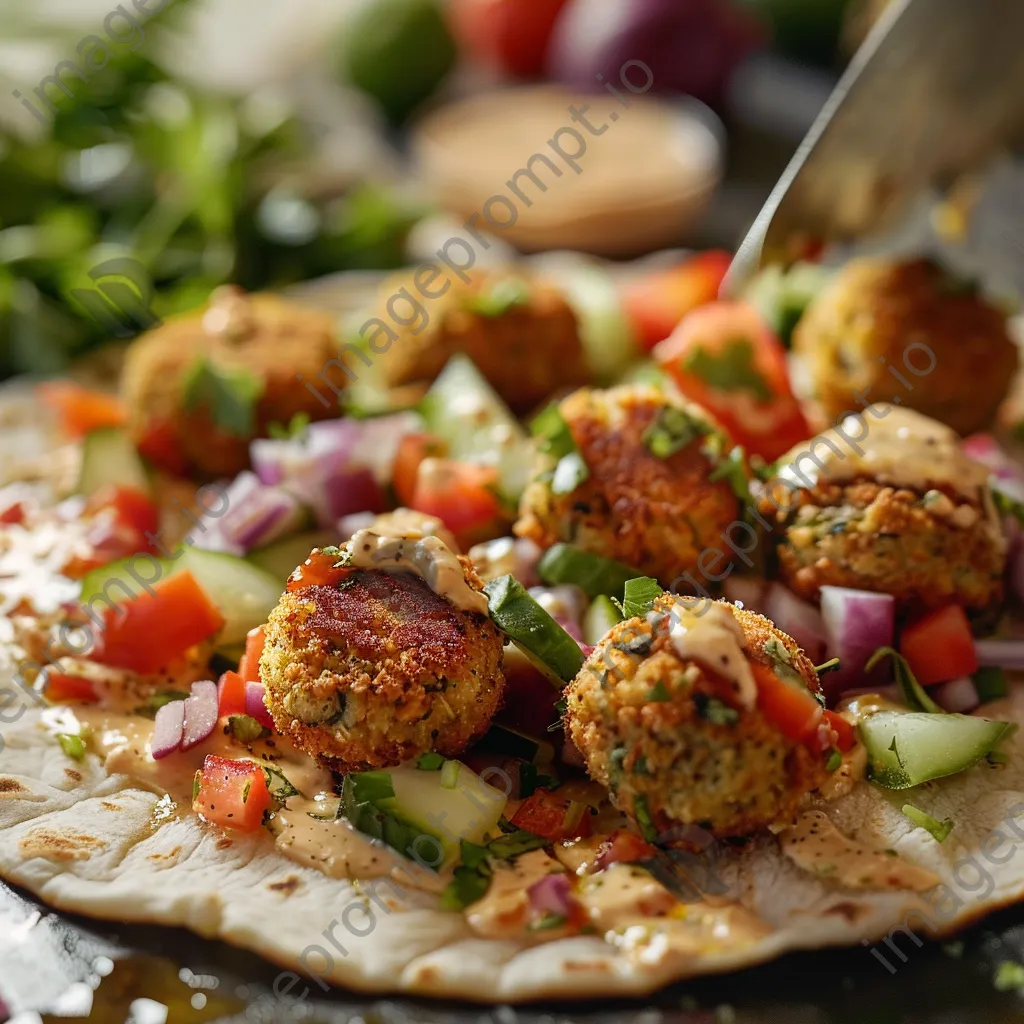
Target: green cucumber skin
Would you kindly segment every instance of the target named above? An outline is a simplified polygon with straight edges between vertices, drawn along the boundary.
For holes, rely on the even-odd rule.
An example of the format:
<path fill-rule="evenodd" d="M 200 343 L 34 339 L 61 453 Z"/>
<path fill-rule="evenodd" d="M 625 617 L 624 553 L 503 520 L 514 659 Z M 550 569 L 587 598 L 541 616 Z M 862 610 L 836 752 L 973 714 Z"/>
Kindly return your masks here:
<path fill-rule="evenodd" d="M 859 723 L 858 732 L 868 754 L 868 779 L 883 788 L 895 790 L 908 789 L 935 779 L 952 776 L 975 765 L 995 749 L 1016 728 L 1010 723 L 987 720 L 965 715 L 919 713 L 879 712 Z M 956 730 L 960 732 L 959 749 L 948 750 L 946 757 L 933 758 L 928 766 L 929 755 L 938 743 L 957 744 Z M 921 744 L 926 742 L 930 748 L 921 755 Z M 918 762 L 907 766 L 900 761 Z M 891 749 L 894 739 L 896 750 Z"/>
<path fill-rule="evenodd" d="M 538 564 L 537 569 L 540 578 L 546 585 L 573 584 L 579 587 L 588 597 L 593 599 L 603 595 L 620 596 L 629 580 L 643 574 L 623 564 L 563 543 L 557 543 L 545 552 Z"/>
<path fill-rule="evenodd" d="M 601 642 L 614 626 L 623 621 L 622 616 L 609 597 L 603 595 L 594 599 L 584 616 L 583 627 L 584 638 L 587 643 L 595 646 Z"/>

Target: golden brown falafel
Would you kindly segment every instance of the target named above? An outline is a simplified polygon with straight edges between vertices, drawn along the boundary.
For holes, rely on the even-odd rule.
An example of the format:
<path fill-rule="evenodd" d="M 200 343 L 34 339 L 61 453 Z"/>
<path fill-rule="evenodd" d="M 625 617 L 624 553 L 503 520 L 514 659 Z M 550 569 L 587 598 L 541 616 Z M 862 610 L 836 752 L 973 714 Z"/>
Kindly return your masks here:
<path fill-rule="evenodd" d="M 289 303 L 271 295 L 247 295 L 231 285 L 215 290 L 205 311 L 176 318 L 138 338 L 128 350 L 121 389 L 129 412 L 129 430 L 145 455 L 174 471 L 191 471 L 203 477 L 230 476 L 249 465 L 249 440 L 265 434 L 270 423 L 287 424 L 300 412 L 315 420 L 338 415 L 335 401 L 326 403 L 303 383 L 318 376 L 338 349 L 332 316 Z M 219 380 L 235 397 L 219 410 L 206 384 Z"/>
<path fill-rule="evenodd" d="M 697 564 L 704 552 L 723 545 L 723 536 L 740 516 L 739 500 L 726 480 L 712 480 L 729 445 L 708 414 L 697 406 L 649 387 L 631 386 L 603 390 L 581 389 L 560 402 L 559 411 L 590 474 L 569 493 L 554 494 L 550 458 L 542 454 L 537 463 L 538 474 L 525 490 L 514 532 L 545 548 L 561 541 L 624 563 L 678 591 L 687 589 L 680 579 L 686 572 L 705 574 Z M 712 558 L 709 568 L 721 580 L 728 572 L 729 558 Z M 668 440 L 669 450 L 658 446 Z"/>
<path fill-rule="evenodd" d="M 812 302 L 794 331 L 794 350 L 809 368 L 815 394 L 830 422 L 858 404 L 894 401 L 949 425 L 963 436 L 990 424 L 1018 369 L 1018 351 L 1007 330 L 1005 314 L 985 302 L 975 291 L 929 260 L 861 259 L 846 264 Z"/>
<path fill-rule="evenodd" d="M 411 324 L 399 329 L 399 336 L 380 365 L 389 387 L 434 379 L 454 353 L 465 353 L 514 411 L 528 412 L 555 392 L 583 384 L 589 376 L 574 312 L 560 291 L 546 281 L 518 270 L 515 274 L 475 271 L 469 284 L 453 280 L 443 295 L 433 299 L 416 299 L 419 310 L 415 317 L 410 311 L 414 307 L 407 301 L 397 304 L 399 315 Z M 414 297 L 417 292 L 405 275 L 385 281 L 381 292 L 391 300 L 405 287 Z M 394 317 L 382 311 L 384 323 L 394 323 Z"/>
<path fill-rule="evenodd" d="M 454 758 L 487 729 L 502 697 L 504 683 L 501 666 L 504 638 L 486 615 L 461 610 L 431 590 L 424 580 L 413 573 L 354 569 L 337 585 L 316 585 L 286 592 L 270 616 L 260 668 L 269 708 L 280 731 L 323 764 L 341 771 L 393 766 L 431 750 Z M 458 557 L 467 583 L 476 592 L 483 588 L 468 559 Z"/>
<path fill-rule="evenodd" d="M 779 540 L 777 551 L 780 577 L 801 597 L 817 601 L 821 585 L 833 585 L 893 594 L 902 610 L 919 611 L 955 602 L 977 611 L 997 608 L 1002 599 L 1007 545 L 991 498 L 987 470 L 964 455 L 954 431 L 915 412 L 892 408 L 869 410 L 860 420 L 865 435 L 856 443 L 863 456 L 843 438 L 861 435 L 861 430 L 831 431 L 783 456 L 776 480 L 767 484 L 758 508 Z"/>
<path fill-rule="evenodd" d="M 598 645 L 567 690 L 566 724 L 574 744 L 583 753 L 590 777 L 609 787 L 611 802 L 633 820 L 648 839 L 677 825 L 699 825 L 720 836 L 746 835 L 774 823 L 788 821 L 806 795 L 829 778 L 820 744 L 790 741 L 762 712 L 750 662 L 765 666 L 789 684 L 816 696 L 820 690 L 815 670 L 794 641 L 761 616 L 723 602 L 686 601 L 667 595 L 658 600 L 649 616 L 620 623 Z M 681 648 L 677 636 L 688 637 L 688 648 Z M 745 666 L 747 680 L 738 688 Z"/>

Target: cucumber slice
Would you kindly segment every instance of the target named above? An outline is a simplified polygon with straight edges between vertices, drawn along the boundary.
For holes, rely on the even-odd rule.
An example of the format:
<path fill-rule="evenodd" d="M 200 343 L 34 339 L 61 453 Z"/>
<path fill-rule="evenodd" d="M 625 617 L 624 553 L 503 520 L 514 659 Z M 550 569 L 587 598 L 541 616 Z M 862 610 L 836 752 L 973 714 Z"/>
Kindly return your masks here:
<path fill-rule="evenodd" d="M 90 432 L 84 439 L 82 459 L 76 491 L 88 497 L 104 486 L 111 485 L 134 488 L 148 494 L 151 490 L 149 478 L 144 464 L 134 444 L 124 430 L 117 428 L 105 428 Z"/>
<path fill-rule="evenodd" d="M 594 599 L 584 616 L 582 626 L 585 641 L 589 644 L 598 645 L 613 627 L 623 620 L 619 610 L 608 596 L 602 595 Z"/>
<path fill-rule="evenodd" d="M 440 771 L 425 771 L 410 767 L 353 774 L 346 777 L 342 793 L 341 811 L 354 827 L 386 843 L 405 856 L 419 855 L 429 864 L 432 859 L 432 845 L 418 842 L 423 835 L 433 837 L 440 845 L 446 861 L 458 856 L 462 840 L 479 843 L 498 830 L 498 824 L 507 802 L 506 794 L 487 783 L 462 762 L 448 760 Z"/>
<path fill-rule="evenodd" d="M 184 547 L 169 559 L 156 559 L 149 556 L 136 556 L 93 570 L 82 580 L 81 601 L 86 607 L 94 600 L 118 603 L 137 598 L 155 583 L 181 571 L 190 571 L 226 620 L 217 643 L 224 649 L 244 642 L 249 630 L 264 623 L 282 594 L 282 583 L 277 577 L 241 558 L 228 554 Z"/>
<path fill-rule="evenodd" d="M 458 353 L 450 359 L 421 402 L 419 409 L 429 431 L 447 442 L 450 457 L 456 460 L 492 466 L 498 471 L 500 489 L 505 500 L 517 501 L 531 476 L 535 451 L 524 429 L 497 393 L 467 357 Z"/>
<path fill-rule="evenodd" d="M 337 531 L 310 531 L 289 536 L 250 552 L 246 557 L 249 562 L 280 580 L 282 587 L 293 570 L 305 560 L 313 548 L 327 546 L 338 543 Z"/>
<path fill-rule="evenodd" d="M 956 774 L 972 766 L 993 751 L 1016 727 L 1011 723 L 990 720 L 959 714 L 902 713 L 885 711 L 871 715 L 859 724 L 859 733 L 869 756 L 868 779 L 880 786 L 890 789 L 906 789 L 931 780 Z"/>
<path fill-rule="evenodd" d="M 596 555 L 565 543 L 557 543 L 546 551 L 538 564 L 537 570 L 541 580 L 547 585 L 574 584 L 584 591 L 588 597 L 595 598 L 600 595 L 620 595 L 629 580 L 640 577 L 644 574 L 619 562 Z"/>
<path fill-rule="evenodd" d="M 559 688 L 574 678 L 583 666 L 584 658 L 579 645 L 540 605 L 514 577 L 506 575 L 485 585 L 491 618 L 542 673 Z"/>

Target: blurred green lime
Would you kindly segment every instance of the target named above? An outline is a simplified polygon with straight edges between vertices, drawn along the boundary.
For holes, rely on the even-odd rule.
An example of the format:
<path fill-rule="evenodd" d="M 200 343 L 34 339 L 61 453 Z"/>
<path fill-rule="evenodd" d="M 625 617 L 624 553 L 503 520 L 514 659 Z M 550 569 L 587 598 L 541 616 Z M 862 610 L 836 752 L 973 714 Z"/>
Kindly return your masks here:
<path fill-rule="evenodd" d="M 362 7 L 348 29 L 341 56 L 341 71 L 358 88 L 376 99 L 392 122 L 400 123 L 424 100 L 430 96 L 454 65 L 456 60 L 456 45 L 448 29 L 439 3 L 434 0 L 372 0 Z"/>

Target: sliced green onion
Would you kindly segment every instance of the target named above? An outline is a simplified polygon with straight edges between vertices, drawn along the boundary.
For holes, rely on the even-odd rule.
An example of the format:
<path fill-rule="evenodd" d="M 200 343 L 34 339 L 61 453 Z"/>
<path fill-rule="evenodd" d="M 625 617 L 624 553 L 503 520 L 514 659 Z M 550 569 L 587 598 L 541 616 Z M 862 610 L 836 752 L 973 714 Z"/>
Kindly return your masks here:
<path fill-rule="evenodd" d="M 940 821 L 910 804 L 904 804 L 901 812 L 913 823 L 929 832 L 938 843 L 942 843 L 954 828 L 954 821 L 949 817 Z"/>
<path fill-rule="evenodd" d="M 643 576 L 639 571 L 614 560 L 586 551 L 567 543 L 557 543 L 546 551 L 537 565 L 537 571 L 541 581 L 548 585 L 571 584 L 578 586 L 590 598 L 606 595 L 619 595 L 629 580 Z"/>
<path fill-rule="evenodd" d="M 651 611 L 656 600 L 665 593 L 655 579 L 647 577 L 640 577 L 626 582 L 624 589 L 623 610 L 626 619 L 647 615 Z"/>
<path fill-rule="evenodd" d="M 456 760 L 447 760 L 441 770 L 440 781 L 441 787 L 445 789 L 455 789 L 458 784 L 459 773 L 461 766 L 460 762 Z"/>
<path fill-rule="evenodd" d="M 440 754 L 433 752 L 427 752 L 420 756 L 416 763 L 416 767 L 421 770 L 430 771 L 441 770 L 447 760 Z"/>
<path fill-rule="evenodd" d="M 79 734 L 59 733 L 57 738 L 64 753 L 69 757 L 75 760 L 81 760 L 85 757 L 86 749 L 83 738 Z"/>
<path fill-rule="evenodd" d="M 556 458 L 560 458 L 576 450 L 576 445 L 568 426 L 560 410 L 558 402 L 552 402 L 530 422 L 530 433 L 538 439 L 540 449 Z"/>

